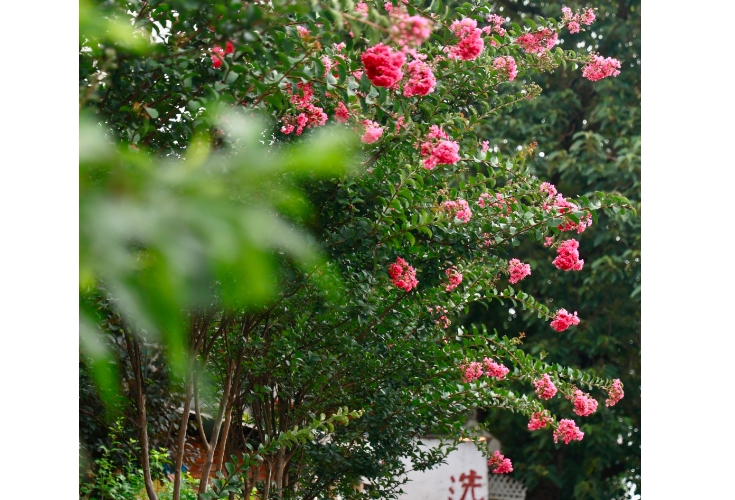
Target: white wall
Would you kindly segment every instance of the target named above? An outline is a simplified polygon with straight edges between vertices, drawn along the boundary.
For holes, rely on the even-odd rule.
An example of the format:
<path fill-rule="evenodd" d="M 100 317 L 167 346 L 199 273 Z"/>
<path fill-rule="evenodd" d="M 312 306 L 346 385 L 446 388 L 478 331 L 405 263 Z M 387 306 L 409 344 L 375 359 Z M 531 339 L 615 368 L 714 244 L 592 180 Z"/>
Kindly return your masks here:
<path fill-rule="evenodd" d="M 409 482 L 402 487 L 404 494 L 398 497 L 401 500 L 487 500 L 488 482 L 487 461 L 473 442 L 465 442 L 459 444 L 457 449 L 449 454 L 446 459 L 447 463 L 438 466 L 428 471 L 420 472 L 413 471 L 408 474 Z M 474 489 L 463 487 L 462 475 L 465 475 L 464 484 L 470 485 L 468 478 L 472 469 L 475 473 L 474 484 L 480 485 Z M 439 443 L 439 439 L 420 439 L 425 447 L 436 447 Z"/>

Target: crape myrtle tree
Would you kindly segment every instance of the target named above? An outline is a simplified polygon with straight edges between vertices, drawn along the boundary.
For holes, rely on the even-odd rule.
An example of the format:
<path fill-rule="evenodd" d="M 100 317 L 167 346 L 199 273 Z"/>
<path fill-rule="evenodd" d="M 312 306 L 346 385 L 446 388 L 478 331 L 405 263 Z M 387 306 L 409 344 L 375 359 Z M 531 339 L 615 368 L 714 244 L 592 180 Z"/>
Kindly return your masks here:
<path fill-rule="evenodd" d="M 435 466 L 459 439 L 476 437 L 477 429 L 463 428 L 460 416 L 477 407 L 517 412 L 527 419 L 528 427 L 567 447 L 585 438 L 578 425 L 601 405 L 614 406 L 624 395 L 620 379 L 595 376 L 521 349 L 522 338 L 502 336 L 480 324 L 458 328 L 451 323 L 474 304 L 505 303 L 534 313 L 544 328 L 570 343 L 585 318 L 524 289 L 531 267 L 515 256 L 522 241 L 538 246 L 563 276 L 586 273 L 577 238 L 598 222 L 598 212 L 633 210 L 626 197 L 602 192 L 571 198 L 528 170 L 536 144 L 528 143 L 518 151 L 491 151 L 482 130 L 540 97 L 539 76 L 567 67 L 593 82 L 619 75 L 620 62 L 603 54 L 577 53 L 556 47 L 561 35 L 581 32 L 596 21 L 595 9 L 559 9 L 557 17 L 526 19 L 523 27 L 479 2 L 456 7 L 416 2 L 122 2 L 80 3 L 80 351 L 82 364 L 97 383 L 110 413 L 124 412 L 128 395 L 148 498 L 156 498 L 150 459 L 146 364 L 157 348 L 169 366 L 171 391 L 181 409 L 172 446 L 173 498 L 179 498 L 189 415 L 201 422 L 202 399 L 212 400 L 214 428 L 206 435 L 200 498 L 249 497 L 255 486 L 260 498 L 390 497 L 399 492 L 407 456 L 418 470 Z M 429 432 L 447 435 L 445 446 L 429 452 L 419 449 L 417 438 Z M 496 453 L 487 459 L 493 473 L 511 473 L 512 459 Z M 551 413 L 546 401 L 565 397 L 571 404 Z M 361 492 L 355 485 L 366 479 L 370 487 Z"/>

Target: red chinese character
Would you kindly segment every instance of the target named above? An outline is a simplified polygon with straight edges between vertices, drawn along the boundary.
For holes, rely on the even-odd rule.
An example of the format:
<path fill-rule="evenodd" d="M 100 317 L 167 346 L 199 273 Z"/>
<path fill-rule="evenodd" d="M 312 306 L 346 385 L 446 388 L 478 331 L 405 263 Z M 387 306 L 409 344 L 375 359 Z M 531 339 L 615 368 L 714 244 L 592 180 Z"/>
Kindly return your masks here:
<path fill-rule="evenodd" d="M 469 475 L 462 473 L 459 479 L 463 488 L 463 494 L 459 500 L 466 500 L 468 490 L 471 488 L 471 500 L 484 500 L 484 497 L 476 498 L 474 490 L 482 485 L 476 481 L 482 477 L 476 473 L 478 472 L 471 469 Z M 454 487 L 449 487 L 450 493 L 454 494 Z M 454 476 L 451 476 L 451 482 L 455 482 Z M 449 500 L 454 500 L 450 495 Z"/>

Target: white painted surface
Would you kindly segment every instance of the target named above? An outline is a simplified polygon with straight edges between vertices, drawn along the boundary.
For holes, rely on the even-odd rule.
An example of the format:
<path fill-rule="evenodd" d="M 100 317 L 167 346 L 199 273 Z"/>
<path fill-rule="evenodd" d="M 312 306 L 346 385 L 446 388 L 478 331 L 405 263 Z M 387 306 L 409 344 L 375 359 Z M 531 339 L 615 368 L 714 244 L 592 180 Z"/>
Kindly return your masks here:
<path fill-rule="evenodd" d="M 398 497 L 401 500 L 487 500 L 488 482 L 487 460 L 472 442 L 465 442 L 459 444 L 457 449 L 449 454 L 446 459 L 446 463 L 427 471 L 418 472 L 414 471 L 408 473 L 409 482 L 402 486 L 404 494 Z M 439 439 L 420 439 L 425 447 L 436 447 L 439 443 Z"/>

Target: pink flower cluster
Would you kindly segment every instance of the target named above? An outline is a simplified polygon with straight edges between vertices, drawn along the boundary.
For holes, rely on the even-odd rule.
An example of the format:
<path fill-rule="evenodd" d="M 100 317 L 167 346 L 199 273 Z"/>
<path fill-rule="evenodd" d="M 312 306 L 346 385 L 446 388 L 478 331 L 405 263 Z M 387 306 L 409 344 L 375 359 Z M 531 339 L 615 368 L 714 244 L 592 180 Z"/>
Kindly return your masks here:
<path fill-rule="evenodd" d="M 553 48 L 557 41 L 559 35 L 555 32 L 553 32 L 548 28 L 532 33 L 528 33 L 521 36 L 516 39 L 516 43 L 526 50 L 527 53 L 543 54 L 545 50 Z"/>
<path fill-rule="evenodd" d="M 303 26 L 297 25 L 296 28 L 298 32 L 299 37 L 303 38 L 307 35 L 309 34 L 309 30 Z"/>
<path fill-rule="evenodd" d="M 553 237 L 545 237 L 544 240 L 544 244 L 542 244 L 546 247 L 553 245 Z"/>
<path fill-rule="evenodd" d="M 450 29 L 460 39 L 457 45 L 448 48 L 448 57 L 451 59 L 473 60 L 477 58 L 484 48 L 484 42 L 481 36 L 483 32 L 477 26 L 477 21 L 470 18 L 465 18 L 461 20 L 456 20 L 451 24 Z"/>
<path fill-rule="evenodd" d="M 367 17 L 368 13 L 368 6 L 366 3 L 362 2 L 358 2 L 354 9 L 356 13 L 360 13 L 363 18 Z"/>
<path fill-rule="evenodd" d="M 621 74 L 619 70 L 621 66 L 620 61 L 611 57 L 605 58 L 599 55 L 593 55 L 590 62 L 583 68 L 583 76 L 591 81 L 596 81 L 610 76 L 615 77 Z"/>
<path fill-rule="evenodd" d="M 614 406 L 618 402 L 624 397 L 623 385 L 620 379 L 615 379 L 612 384 L 608 389 L 608 398 L 606 401 L 606 406 L 609 407 Z"/>
<path fill-rule="evenodd" d="M 417 47 L 423 44 L 431 35 L 432 25 L 430 20 L 417 15 L 412 16 L 402 13 L 396 14 L 393 10 L 391 18 L 393 24 L 391 27 L 392 37 L 396 44 L 401 47 Z"/>
<path fill-rule="evenodd" d="M 424 157 L 423 165 L 426 169 L 431 170 L 439 164 L 453 164 L 460 160 L 458 153 L 459 149 L 458 143 L 454 141 L 444 140 L 449 138 L 442 128 L 432 124 L 426 141 L 421 144 L 421 157 Z"/>
<path fill-rule="evenodd" d="M 493 468 L 492 473 L 509 473 L 513 471 L 512 463 L 510 459 L 503 457 L 505 456 L 501 454 L 496 450 L 490 460 L 488 460 L 488 466 Z"/>
<path fill-rule="evenodd" d="M 437 82 L 429 65 L 421 60 L 413 60 L 408 65 L 408 69 L 409 79 L 404 88 L 404 96 L 409 97 L 416 95 L 423 96 L 433 92 Z"/>
<path fill-rule="evenodd" d="M 505 199 L 503 193 L 497 193 L 493 195 L 492 193 L 482 193 L 478 200 L 478 204 L 482 209 L 487 205 L 493 207 L 506 211 L 508 213 L 512 212 L 511 202 L 516 201 L 514 198 Z"/>
<path fill-rule="evenodd" d="M 579 243 L 574 239 L 563 241 L 557 250 L 557 257 L 553 260 L 553 264 L 560 270 L 569 271 L 569 270 L 578 271 L 582 270 L 584 264 L 584 260 L 579 258 L 579 250 L 578 252 Z"/>
<path fill-rule="evenodd" d="M 532 413 L 531 417 L 527 426 L 529 430 L 534 431 L 546 427 L 547 423 L 550 423 L 552 419 L 547 409 L 542 411 Z"/>
<path fill-rule="evenodd" d="M 218 46 L 213 47 L 211 56 L 212 64 L 215 69 L 221 67 L 224 60 L 225 54 L 230 54 L 234 52 L 234 48 L 233 44 L 227 40 L 226 45 L 224 50 Z"/>
<path fill-rule="evenodd" d="M 554 320 L 550 324 L 556 331 L 561 332 L 565 330 L 570 326 L 579 324 L 580 320 L 577 316 L 576 310 L 573 315 L 569 314 L 565 309 L 561 309 L 556 312 Z"/>
<path fill-rule="evenodd" d="M 375 142 L 381 137 L 383 132 L 383 128 L 376 122 L 368 120 L 364 120 L 363 124 L 365 128 L 364 134 L 362 135 L 361 140 L 363 143 L 370 144 Z"/>
<path fill-rule="evenodd" d="M 489 377 L 493 377 L 501 380 L 509 373 L 509 369 L 503 365 L 496 362 L 489 358 L 485 357 L 482 362 L 478 362 L 474 361 L 462 366 L 463 380 L 466 383 L 472 382 L 480 378 L 483 374 Z"/>
<path fill-rule="evenodd" d="M 554 195 L 550 195 L 544 203 L 543 208 L 549 213 L 554 208 L 558 214 L 562 215 L 573 212 L 579 211 L 579 206 L 567 199 L 560 193 Z M 578 223 L 569 218 L 557 227 L 561 231 L 570 231 L 576 229 L 578 233 L 582 233 L 586 228 L 592 225 L 592 216 L 590 212 L 580 218 Z M 556 191 L 553 185 L 549 184 L 548 192 Z M 541 190 L 544 191 L 543 184 Z M 549 203 L 550 199 L 553 203 Z"/>
<path fill-rule="evenodd" d="M 535 391 L 538 395 L 540 399 L 545 399 L 547 400 L 553 398 L 557 392 L 557 389 L 555 385 L 548 374 L 544 374 L 542 378 L 534 380 L 533 384 L 535 388 Z"/>
<path fill-rule="evenodd" d="M 454 215 L 456 219 L 466 224 L 472 217 L 472 212 L 466 200 L 462 199 L 459 199 L 455 201 L 451 200 L 447 200 L 443 202 L 441 207 L 450 214 Z"/>
<path fill-rule="evenodd" d="M 481 145 L 481 149 L 482 153 L 486 153 L 488 151 L 489 147 L 489 141 L 482 141 Z"/>
<path fill-rule="evenodd" d="M 415 269 L 411 266 L 402 258 L 398 257 L 395 263 L 391 264 L 389 267 L 389 274 L 394 285 L 408 292 L 418 285 Z"/>
<path fill-rule="evenodd" d="M 512 56 L 507 56 L 503 57 L 498 57 L 494 60 L 493 64 L 495 68 L 499 73 L 503 75 L 510 81 L 514 80 L 518 73 L 516 62 Z"/>
<path fill-rule="evenodd" d="M 562 9 L 563 16 L 562 17 L 562 22 L 564 22 L 571 33 L 576 33 L 580 31 L 580 22 L 586 25 L 592 24 L 596 17 L 593 9 L 587 9 L 584 13 L 580 14 L 578 10 L 574 15 L 569 7 L 564 6 Z"/>
<path fill-rule="evenodd" d="M 304 128 L 310 128 L 325 125 L 328 117 L 321 107 L 310 104 L 314 94 L 311 82 L 307 84 L 298 83 L 297 87 L 303 95 L 301 97 L 298 92 L 292 93 L 291 100 L 301 112 L 298 116 L 287 115 L 282 118 L 284 125 L 281 129 L 281 133 L 288 134 L 296 130 L 296 136 L 302 133 Z"/>
<path fill-rule="evenodd" d="M 540 191 L 543 192 L 547 193 L 548 197 L 552 198 L 556 196 L 557 195 L 557 191 L 556 186 L 547 182 L 543 182 L 540 187 Z"/>
<path fill-rule="evenodd" d="M 335 109 L 335 119 L 338 123 L 342 123 L 346 122 L 349 118 L 349 111 L 345 105 L 341 100 L 337 105 Z"/>
<path fill-rule="evenodd" d="M 446 287 L 446 291 L 450 291 L 456 288 L 462 282 L 463 276 L 462 274 L 458 272 L 455 266 L 451 266 L 453 267 L 447 268 L 445 272 L 449 279 L 449 283 Z"/>
<path fill-rule="evenodd" d="M 531 268 L 529 264 L 524 264 L 518 259 L 513 259 L 509 261 L 509 269 L 510 277 L 509 281 L 512 285 L 523 279 L 527 276 L 531 274 Z"/>
<path fill-rule="evenodd" d="M 580 416 L 589 416 L 597 410 L 598 402 L 588 394 L 583 393 L 580 389 L 574 391 L 573 397 L 574 413 Z"/>
<path fill-rule="evenodd" d="M 483 360 L 483 364 L 485 369 L 485 375 L 489 377 L 494 377 L 501 381 L 509 372 L 509 369 L 503 365 L 495 362 L 490 358 L 485 357 Z"/>
<path fill-rule="evenodd" d="M 493 24 L 493 26 L 487 26 L 481 29 L 483 32 L 489 35 L 495 32 L 501 37 L 505 36 L 506 30 L 500 26 L 506 22 L 505 18 L 502 17 L 495 14 L 490 14 L 487 21 Z M 496 46 L 492 42 L 491 45 Z"/>
<path fill-rule="evenodd" d="M 466 383 L 470 383 L 480 378 L 483 374 L 482 363 L 473 361 L 466 365 L 462 367 L 463 375 L 463 381 Z"/>
<path fill-rule="evenodd" d="M 584 438 L 584 433 L 580 431 L 575 422 L 569 419 L 562 419 L 554 433 L 554 442 L 558 444 L 558 439 L 561 438 L 565 445 L 571 441 L 576 440 L 580 441 Z"/>
<path fill-rule="evenodd" d="M 442 315 L 435 319 L 435 323 L 445 329 L 449 327 L 452 322 L 447 318 L 446 314 L 448 313 L 448 309 L 442 306 L 437 306 L 434 308 L 428 308 L 429 313 L 435 310 L 437 315 L 440 314 Z"/>
<path fill-rule="evenodd" d="M 360 55 L 368 78 L 375 86 L 382 87 L 394 87 L 403 77 L 402 68 L 406 61 L 406 56 L 401 52 L 393 52 L 391 48 L 381 43 L 369 48 Z"/>

